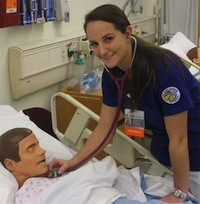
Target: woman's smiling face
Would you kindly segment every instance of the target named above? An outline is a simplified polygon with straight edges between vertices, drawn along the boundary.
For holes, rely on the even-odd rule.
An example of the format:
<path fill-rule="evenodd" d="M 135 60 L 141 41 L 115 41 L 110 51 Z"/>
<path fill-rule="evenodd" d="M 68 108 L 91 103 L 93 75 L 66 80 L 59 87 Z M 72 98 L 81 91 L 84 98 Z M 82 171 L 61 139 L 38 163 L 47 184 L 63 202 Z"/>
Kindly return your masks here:
<path fill-rule="evenodd" d="M 132 46 L 131 41 L 129 37 L 131 35 L 132 31 L 131 25 L 127 27 L 127 32 L 123 33 L 115 28 L 113 24 L 111 23 L 106 22 L 102 21 L 92 21 L 87 24 L 86 32 L 88 39 L 90 43 L 90 46 L 93 51 L 94 55 L 98 57 L 107 67 L 112 68 L 116 66 L 117 66 L 122 69 L 125 70 L 127 69 L 130 63 L 132 55 Z"/>

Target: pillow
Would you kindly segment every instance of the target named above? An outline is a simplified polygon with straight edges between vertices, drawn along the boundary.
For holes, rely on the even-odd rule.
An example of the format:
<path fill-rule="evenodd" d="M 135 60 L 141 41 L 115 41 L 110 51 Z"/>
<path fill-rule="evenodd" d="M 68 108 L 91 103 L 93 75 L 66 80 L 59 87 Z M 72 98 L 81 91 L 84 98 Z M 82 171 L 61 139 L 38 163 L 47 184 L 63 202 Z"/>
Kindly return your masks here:
<path fill-rule="evenodd" d="M 0 105 L 0 136 L 5 132 L 9 130 L 10 129 L 17 127 L 25 127 L 31 129 L 34 133 L 38 139 L 40 143 L 40 146 L 46 150 L 46 153 L 47 163 L 51 161 L 54 158 L 70 159 L 75 153 L 73 150 L 68 147 L 64 145 L 59 141 L 45 132 L 39 128 L 21 111 L 18 112 L 11 107 L 9 106 Z M 5 169 L 3 165 L 0 162 L 0 193 L 1 203 L 7 203 L 11 204 L 14 203 L 14 196 L 18 188 L 18 185 L 15 179 L 11 173 Z"/>
<path fill-rule="evenodd" d="M 172 51 L 176 54 L 180 56 L 181 57 L 189 59 L 187 56 L 188 51 L 197 46 L 187 38 L 183 33 L 179 32 L 177 32 L 170 40 L 170 41 L 160 46 L 161 47 L 168 49 Z"/>
<path fill-rule="evenodd" d="M 11 204 L 14 203 L 14 198 L 15 194 L 18 189 L 18 184 L 14 177 L 10 172 L 6 170 L 2 164 L 0 162 L 0 191 L 1 203 L 3 204 L 7 204 L 7 203 Z"/>
<path fill-rule="evenodd" d="M 15 109 L 8 105 L 0 105 L 0 117 L 10 116 L 15 114 L 17 111 Z"/>

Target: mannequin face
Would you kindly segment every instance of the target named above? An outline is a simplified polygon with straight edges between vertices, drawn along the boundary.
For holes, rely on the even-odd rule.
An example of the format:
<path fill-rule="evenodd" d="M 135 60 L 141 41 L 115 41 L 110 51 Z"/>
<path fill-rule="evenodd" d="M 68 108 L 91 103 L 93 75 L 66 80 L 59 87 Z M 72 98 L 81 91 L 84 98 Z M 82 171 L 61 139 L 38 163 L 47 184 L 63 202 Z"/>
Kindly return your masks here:
<path fill-rule="evenodd" d="M 45 162 L 45 150 L 40 147 L 39 144 L 39 143 L 36 137 L 32 132 L 31 134 L 19 142 L 19 156 L 21 160 L 18 162 L 16 162 L 12 161 L 12 171 L 25 178 L 28 178 L 45 174 L 48 170 L 48 166 L 47 165 Z"/>

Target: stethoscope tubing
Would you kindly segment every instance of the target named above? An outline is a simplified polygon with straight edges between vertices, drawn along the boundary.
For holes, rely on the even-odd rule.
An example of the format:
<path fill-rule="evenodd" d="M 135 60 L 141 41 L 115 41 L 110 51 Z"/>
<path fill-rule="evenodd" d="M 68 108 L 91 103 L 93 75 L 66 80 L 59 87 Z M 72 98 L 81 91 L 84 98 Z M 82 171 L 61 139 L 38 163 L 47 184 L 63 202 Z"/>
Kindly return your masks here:
<path fill-rule="evenodd" d="M 96 148 L 88 155 L 81 161 L 75 165 L 67 169 L 66 172 L 69 172 L 77 169 L 85 163 L 95 155 L 104 145 L 111 137 L 113 135 L 111 134 L 112 132 L 115 128 L 117 124 L 120 112 L 120 109 L 122 101 L 123 90 L 126 78 L 127 78 L 128 74 L 130 69 L 128 69 L 124 76 L 121 78 L 117 78 L 114 80 L 118 90 L 119 95 L 119 99 L 117 108 L 116 113 L 113 120 L 112 124 L 108 132 L 105 137 L 102 141 L 98 146 L 97 148 Z M 109 73 L 112 79 L 114 76 Z M 119 84 L 120 80 L 121 82 L 121 87 Z"/>
<path fill-rule="evenodd" d="M 103 65 L 106 70 L 111 78 L 113 79 L 117 87 L 119 95 L 118 105 L 117 108 L 116 113 L 113 120 L 112 124 L 108 132 L 102 141 L 98 146 L 97 148 L 96 148 L 88 155 L 81 161 L 75 165 L 67 169 L 66 172 L 69 172 L 77 169 L 88 161 L 105 145 L 107 141 L 109 141 L 112 135 L 113 134 L 111 134 L 116 127 L 117 125 L 120 113 L 120 109 L 121 107 L 123 94 L 124 86 L 126 80 L 130 71 L 130 69 L 134 60 L 136 51 L 137 43 L 136 39 L 132 36 L 130 36 L 135 42 L 135 44 L 131 62 L 130 65 L 123 76 L 119 78 L 114 76 L 112 73 L 110 73 L 108 69 L 104 63 L 102 62 Z M 120 83 L 121 81 L 121 85 Z"/>

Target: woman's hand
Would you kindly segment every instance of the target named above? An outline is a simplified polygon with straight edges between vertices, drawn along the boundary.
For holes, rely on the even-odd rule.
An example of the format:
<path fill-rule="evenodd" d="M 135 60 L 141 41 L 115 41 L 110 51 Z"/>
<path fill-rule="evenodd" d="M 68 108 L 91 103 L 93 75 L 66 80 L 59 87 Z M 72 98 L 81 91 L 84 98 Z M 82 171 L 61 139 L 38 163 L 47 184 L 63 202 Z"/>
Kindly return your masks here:
<path fill-rule="evenodd" d="M 50 175 L 53 167 L 57 167 L 59 168 L 58 173 L 59 174 L 63 174 L 70 166 L 71 168 L 71 160 L 64 160 L 55 158 L 48 164 L 49 168 Z"/>
<path fill-rule="evenodd" d="M 182 198 L 178 198 L 172 193 L 171 193 L 167 195 L 159 199 L 159 200 L 169 203 L 182 203 L 186 200 Z"/>

